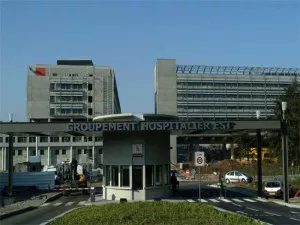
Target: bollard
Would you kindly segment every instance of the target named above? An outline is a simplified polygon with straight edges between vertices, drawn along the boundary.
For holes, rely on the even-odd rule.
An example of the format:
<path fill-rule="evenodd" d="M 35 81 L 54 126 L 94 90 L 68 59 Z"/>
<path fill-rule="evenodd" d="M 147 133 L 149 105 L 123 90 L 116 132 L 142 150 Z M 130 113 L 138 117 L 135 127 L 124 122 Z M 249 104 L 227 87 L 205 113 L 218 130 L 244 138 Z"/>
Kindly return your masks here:
<path fill-rule="evenodd" d="M 91 187 L 90 192 L 91 202 L 95 202 L 95 188 L 93 187 Z"/>

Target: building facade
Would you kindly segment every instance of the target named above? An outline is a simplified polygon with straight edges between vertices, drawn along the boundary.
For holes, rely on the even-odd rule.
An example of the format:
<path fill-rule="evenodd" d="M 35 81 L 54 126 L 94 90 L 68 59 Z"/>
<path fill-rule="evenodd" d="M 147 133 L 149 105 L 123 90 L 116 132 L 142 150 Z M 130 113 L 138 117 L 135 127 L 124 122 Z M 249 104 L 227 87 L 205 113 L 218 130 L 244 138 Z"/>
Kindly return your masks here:
<path fill-rule="evenodd" d="M 276 99 L 285 94 L 285 88 L 289 86 L 295 77 L 300 83 L 300 68 L 283 68 L 249 67 L 215 66 L 185 65 L 177 65 L 175 59 L 158 59 L 156 63 L 154 71 L 155 81 L 155 112 L 176 115 L 183 119 L 189 118 L 203 120 L 239 120 L 256 118 L 256 110 L 260 110 L 260 118 L 268 118 L 273 115 L 273 110 Z M 177 149 L 176 141 L 176 137 L 173 137 L 173 143 L 172 147 Z M 171 161 L 176 163 L 177 159 L 177 155 L 173 155 Z"/>
<path fill-rule="evenodd" d="M 32 65 L 28 66 L 27 89 L 27 117 L 30 122 L 62 122 L 91 121 L 95 116 L 121 113 L 121 110 L 115 74 L 113 68 L 102 66 L 95 66 L 91 60 L 58 60 L 56 65 Z M 102 165 L 102 149 L 103 143 L 101 137 L 56 136 L 50 137 L 19 137 L 14 137 L 14 164 L 28 161 L 30 156 L 39 155 L 41 156 L 42 165 L 54 165 L 65 160 L 70 160 L 75 156 L 80 163 L 92 163 L 96 168 Z M 6 151 L 8 147 L 8 137 L 0 136 L 0 146 L 1 156 L 0 169 L 6 170 L 7 166 L 6 161 L 7 156 Z"/>

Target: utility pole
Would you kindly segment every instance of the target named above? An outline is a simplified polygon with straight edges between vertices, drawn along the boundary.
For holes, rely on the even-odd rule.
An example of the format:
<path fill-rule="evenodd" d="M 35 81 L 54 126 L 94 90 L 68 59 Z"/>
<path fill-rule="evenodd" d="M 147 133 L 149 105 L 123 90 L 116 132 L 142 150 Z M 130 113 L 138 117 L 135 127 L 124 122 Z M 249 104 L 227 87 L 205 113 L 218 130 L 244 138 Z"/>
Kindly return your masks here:
<path fill-rule="evenodd" d="M 9 133 L 9 139 L 8 156 L 8 196 L 11 197 L 12 197 L 12 193 L 13 179 L 13 133 Z M 13 116 L 10 112 L 9 117 L 9 122 L 13 123 Z"/>

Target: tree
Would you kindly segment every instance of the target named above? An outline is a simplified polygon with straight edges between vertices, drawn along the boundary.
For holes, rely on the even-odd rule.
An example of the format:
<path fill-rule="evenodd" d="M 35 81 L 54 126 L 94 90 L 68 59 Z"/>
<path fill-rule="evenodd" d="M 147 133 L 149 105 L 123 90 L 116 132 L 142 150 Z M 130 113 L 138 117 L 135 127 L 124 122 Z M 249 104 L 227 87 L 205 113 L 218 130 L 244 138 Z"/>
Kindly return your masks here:
<path fill-rule="evenodd" d="M 237 145 L 237 147 L 235 149 L 235 157 L 238 158 L 247 157 L 248 161 L 251 159 L 249 158 L 253 156 L 249 155 L 251 154 L 251 147 L 255 147 L 255 137 L 251 136 L 247 133 L 244 134 L 240 136 L 236 137 L 235 142 Z"/>
<path fill-rule="evenodd" d="M 298 82 L 296 76 L 292 83 L 285 91 L 285 95 L 276 101 L 276 105 L 274 113 L 275 114 L 274 119 L 282 120 L 282 115 L 281 102 L 283 101 L 287 102 L 287 109 L 285 113 L 285 117 L 287 122 L 288 148 L 289 152 L 289 163 L 292 163 L 299 168 L 300 164 L 300 90 L 300 86 Z M 269 146 L 274 152 L 280 160 L 282 155 L 281 142 L 281 133 L 277 131 L 277 132 L 272 131 L 269 135 L 268 140 L 269 138 Z"/>

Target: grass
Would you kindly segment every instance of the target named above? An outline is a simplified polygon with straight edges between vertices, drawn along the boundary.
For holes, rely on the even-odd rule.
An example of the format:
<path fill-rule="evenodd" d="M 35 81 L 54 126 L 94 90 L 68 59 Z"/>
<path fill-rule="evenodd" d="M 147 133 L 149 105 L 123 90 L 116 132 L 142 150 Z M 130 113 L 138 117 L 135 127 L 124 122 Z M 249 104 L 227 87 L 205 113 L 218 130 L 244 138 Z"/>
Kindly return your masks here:
<path fill-rule="evenodd" d="M 257 225 L 261 223 L 249 218 L 243 216 L 219 211 L 207 204 L 199 204 L 183 202 L 175 203 L 160 201 L 155 201 L 153 202 L 140 202 L 117 204 L 109 204 L 94 206 L 89 206 L 75 210 L 61 217 L 56 219 L 49 224 L 54 225 L 72 225 L 76 224 L 85 225 L 144 225 L 148 224 L 159 225 L 167 224 L 178 225 L 221 225 L 230 225 L 234 224 L 245 225 Z"/>

